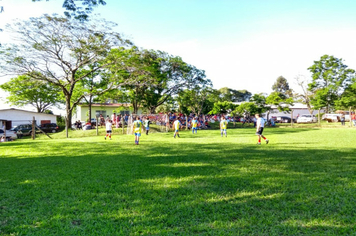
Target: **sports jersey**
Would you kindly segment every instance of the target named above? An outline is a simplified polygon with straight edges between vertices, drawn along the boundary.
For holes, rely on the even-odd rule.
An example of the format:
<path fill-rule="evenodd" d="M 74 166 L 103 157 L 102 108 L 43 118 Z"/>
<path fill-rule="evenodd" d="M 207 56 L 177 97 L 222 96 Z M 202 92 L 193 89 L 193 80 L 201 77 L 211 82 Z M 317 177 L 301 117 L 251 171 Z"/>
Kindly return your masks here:
<path fill-rule="evenodd" d="M 227 120 L 221 120 L 220 124 L 220 128 L 223 129 L 227 129 L 227 124 L 228 124 Z"/>
<path fill-rule="evenodd" d="M 144 122 L 144 126 L 147 127 L 149 127 L 150 121 L 151 120 L 145 120 Z"/>
<path fill-rule="evenodd" d="M 141 131 L 142 125 L 143 125 L 141 120 L 137 120 L 133 122 L 134 132 L 137 133 L 141 133 Z"/>
<path fill-rule="evenodd" d="M 192 127 L 195 128 L 197 127 L 198 123 L 198 121 L 194 119 L 193 121 L 192 119 Z"/>
<path fill-rule="evenodd" d="M 173 123 L 173 126 L 175 130 L 179 130 L 180 126 L 180 122 L 181 121 L 177 120 Z"/>

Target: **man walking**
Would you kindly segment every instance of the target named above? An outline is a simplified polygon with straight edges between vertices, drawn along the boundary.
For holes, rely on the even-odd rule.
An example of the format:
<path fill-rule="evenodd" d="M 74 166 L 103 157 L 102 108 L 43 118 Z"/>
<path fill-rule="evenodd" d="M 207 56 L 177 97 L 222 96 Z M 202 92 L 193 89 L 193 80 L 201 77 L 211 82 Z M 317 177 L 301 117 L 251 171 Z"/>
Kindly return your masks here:
<path fill-rule="evenodd" d="M 261 145 L 261 136 L 265 141 L 267 145 L 269 143 L 269 141 L 266 137 L 262 135 L 265 123 L 265 121 L 262 117 L 261 118 L 259 114 L 255 114 L 256 120 L 257 118 L 256 125 L 256 136 L 257 134 L 259 138 L 258 141 L 257 145 Z"/>

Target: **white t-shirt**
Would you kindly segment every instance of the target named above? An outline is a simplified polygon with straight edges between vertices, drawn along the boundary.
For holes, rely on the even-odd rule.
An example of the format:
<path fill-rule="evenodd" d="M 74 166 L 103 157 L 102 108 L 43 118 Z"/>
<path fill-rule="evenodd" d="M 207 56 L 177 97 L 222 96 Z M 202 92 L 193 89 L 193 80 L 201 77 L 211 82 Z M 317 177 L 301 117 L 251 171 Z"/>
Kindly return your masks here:
<path fill-rule="evenodd" d="M 257 120 L 257 127 L 264 127 L 265 121 L 262 117 L 259 117 Z"/>
<path fill-rule="evenodd" d="M 112 123 L 110 122 L 106 122 L 106 130 L 112 130 Z"/>

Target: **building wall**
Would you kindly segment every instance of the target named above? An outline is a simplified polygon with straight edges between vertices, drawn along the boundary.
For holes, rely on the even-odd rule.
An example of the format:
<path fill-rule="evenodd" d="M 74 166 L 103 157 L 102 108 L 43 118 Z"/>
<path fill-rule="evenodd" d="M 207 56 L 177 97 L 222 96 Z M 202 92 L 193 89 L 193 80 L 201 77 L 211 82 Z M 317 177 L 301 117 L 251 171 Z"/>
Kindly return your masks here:
<path fill-rule="evenodd" d="M 105 118 L 108 114 L 110 118 L 111 116 L 114 112 L 114 110 L 118 110 L 119 107 L 108 106 L 102 105 L 104 106 L 93 106 L 91 109 L 91 117 L 93 118 L 97 117 L 96 116 L 98 112 L 98 115 L 103 114 L 103 115 Z M 79 120 L 82 121 L 87 121 L 88 117 L 87 112 L 88 114 L 89 108 L 88 106 L 78 106 L 77 109 L 75 116 L 73 116 L 73 121 Z M 120 112 L 125 112 L 125 114 L 131 114 L 132 112 L 128 109 Z M 139 108 L 138 114 L 142 114 L 142 110 L 140 109 Z"/>
<path fill-rule="evenodd" d="M 42 122 L 52 123 L 56 123 L 56 117 L 55 115 L 40 113 L 22 110 L 12 109 L 6 109 L 4 110 L 0 110 L 0 119 L 11 121 L 13 127 L 22 124 L 32 124 L 33 117 L 35 117 L 36 123 L 37 125 L 41 125 Z"/>

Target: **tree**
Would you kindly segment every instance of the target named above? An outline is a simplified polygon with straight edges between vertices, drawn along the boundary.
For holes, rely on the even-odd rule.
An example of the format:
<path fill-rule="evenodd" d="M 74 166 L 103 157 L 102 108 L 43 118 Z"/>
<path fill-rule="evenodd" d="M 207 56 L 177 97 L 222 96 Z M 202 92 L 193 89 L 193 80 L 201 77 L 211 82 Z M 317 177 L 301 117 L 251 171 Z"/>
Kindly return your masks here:
<path fill-rule="evenodd" d="M 288 97 L 292 97 L 293 93 L 289 86 L 289 84 L 287 80 L 282 76 L 279 76 L 274 84 L 273 83 L 272 90 L 275 92 L 279 93 L 287 98 Z"/>
<path fill-rule="evenodd" d="M 96 7 L 100 5 L 106 5 L 106 2 L 103 0 L 64 0 L 63 4 L 63 8 L 67 9 L 64 13 L 66 17 L 70 18 L 72 17 L 76 19 L 81 21 L 85 21 L 89 19 L 89 14 L 93 12 L 94 7 Z M 43 1 L 41 0 L 31 0 L 34 2 Z M 79 3 L 79 2 L 83 3 L 81 5 L 83 6 L 78 6 L 77 3 Z M 45 0 L 48 1 L 50 0 Z"/>
<path fill-rule="evenodd" d="M 134 108 L 135 112 L 137 112 L 138 106 L 141 105 L 152 113 L 155 113 L 155 109 L 159 106 L 163 104 L 169 99 L 176 95 L 181 91 L 187 88 L 193 87 L 197 85 L 202 86 L 206 86 L 211 85 L 211 81 L 205 78 L 205 72 L 185 62 L 179 57 L 170 55 L 165 52 L 150 50 L 141 50 L 137 48 L 134 48 L 126 54 L 127 60 L 125 60 L 125 68 L 120 68 L 117 72 L 114 65 L 112 70 L 117 73 L 122 74 L 125 79 L 136 81 L 133 83 L 128 84 L 122 88 L 130 91 L 129 96 Z"/>
<path fill-rule="evenodd" d="M 61 100 L 59 95 L 60 91 L 58 88 L 49 85 L 49 84 L 42 81 L 36 81 L 25 75 L 22 75 L 15 78 L 13 78 L 8 82 L 1 85 L 0 84 L 0 88 L 10 93 L 10 96 L 7 97 L 8 103 L 13 105 L 22 107 L 23 106 L 30 105 L 36 108 L 37 112 L 44 113 L 48 109 L 53 106 L 63 103 L 63 100 Z"/>
<path fill-rule="evenodd" d="M 266 99 L 266 104 L 276 106 L 279 111 L 290 111 L 289 105 L 293 105 L 293 101 L 294 102 L 292 97 L 288 98 L 286 98 L 284 94 L 279 92 L 272 92 Z"/>
<path fill-rule="evenodd" d="M 231 102 L 226 101 L 222 102 L 218 102 L 220 101 L 216 102 L 215 102 L 213 107 L 209 114 L 224 114 L 232 112 L 238 105 L 236 105 Z"/>
<path fill-rule="evenodd" d="M 214 95 L 215 92 L 216 95 L 216 90 L 215 90 L 210 87 L 203 87 L 197 86 L 192 89 L 186 89 L 180 92 L 177 98 L 177 101 L 179 105 L 180 112 L 187 114 L 193 113 L 197 115 L 209 113 L 208 112 L 213 108 L 214 104 L 214 99 L 212 99 Z"/>
<path fill-rule="evenodd" d="M 310 114 L 313 114 L 314 108 L 312 107 L 311 100 L 312 96 L 313 98 L 313 94 L 310 90 L 309 91 L 307 86 L 308 82 L 303 75 L 299 75 L 295 77 L 295 79 L 297 83 L 300 87 L 302 89 L 302 93 L 300 94 L 296 93 L 294 96 L 296 100 L 306 105 Z"/>
<path fill-rule="evenodd" d="M 327 113 L 335 106 L 335 102 L 339 99 L 341 95 L 350 83 L 351 79 L 355 77 L 355 71 L 352 69 L 347 69 L 347 66 L 343 64 L 342 59 L 335 58 L 334 56 L 325 55 L 318 61 L 314 61 L 314 64 L 307 69 L 312 73 L 312 82 L 308 86 L 309 91 L 310 91 L 316 95 L 311 99 L 311 104 L 317 109 L 325 107 Z"/>
<path fill-rule="evenodd" d="M 263 113 L 269 110 L 270 110 L 270 106 L 267 106 L 266 101 L 266 96 L 264 94 L 260 93 L 261 94 L 255 94 L 251 97 L 250 102 L 253 102 L 257 107 L 257 111 L 258 109 L 259 113 Z"/>
<path fill-rule="evenodd" d="M 354 82 L 345 88 L 344 92 L 341 94 L 340 99 L 335 102 L 335 104 L 336 108 L 341 110 L 348 109 L 355 109 L 356 107 L 356 82 L 354 79 Z"/>
<path fill-rule="evenodd" d="M 10 45 L 0 52 L 0 64 L 1 72 L 5 74 L 13 74 L 20 75 L 24 74 L 35 81 L 42 81 L 60 89 L 65 99 L 66 107 L 67 127 L 71 127 L 71 123 L 72 111 L 85 95 L 84 93 L 73 101 L 73 95 L 78 87 L 78 82 L 85 79 L 92 73 L 98 71 L 105 71 L 111 64 L 122 65 L 121 57 L 116 53 L 111 53 L 111 48 L 116 47 L 116 50 L 122 50 L 117 47 L 129 45 L 129 41 L 125 40 L 118 34 L 111 31 L 112 22 L 100 21 L 80 23 L 78 21 L 56 16 L 45 15 L 38 18 L 32 18 L 28 21 L 23 22 L 19 21 L 12 25 L 7 25 L 8 30 L 16 34 L 19 45 Z M 117 85 L 116 75 L 112 75 L 109 89 Z M 89 68 L 89 66 L 96 63 L 100 66 Z M 79 73 L 82 69 L 87 69 L 86 73 Z"/>
<path fill-rule="evenodd" d="M 224 87 L 218 90 L 220 94 L 220 101 L 241 102 L 246 101 L 247 101 L 251 98 L 252 94 L 246 90 L 236 90 L 226 87 Z"/>

